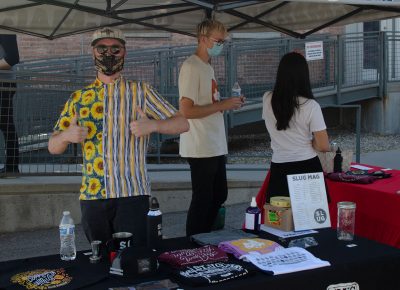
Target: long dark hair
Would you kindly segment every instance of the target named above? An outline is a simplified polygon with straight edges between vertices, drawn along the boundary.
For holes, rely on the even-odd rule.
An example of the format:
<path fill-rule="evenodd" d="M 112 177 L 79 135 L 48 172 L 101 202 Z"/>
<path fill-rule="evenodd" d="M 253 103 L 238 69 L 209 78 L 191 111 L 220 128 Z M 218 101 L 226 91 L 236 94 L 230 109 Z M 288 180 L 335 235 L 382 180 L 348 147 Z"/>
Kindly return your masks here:
<path fill-rule="evenodd" d="M 300 53 L 292 52 L 284 55 L 279 64 L 277 73 L 275 86 L 273 92 L 271 102 L 273 112 L 277 121 L 276 126 L 277 130 L 285 130 L 289 127 L 289 123 L 297 108 L 299 108 L 299 104 L 298 95 L 310 99 L 314 99 L 311 88 L 309 76 L 309 71 L 307 63 L 304 57 Z"/>

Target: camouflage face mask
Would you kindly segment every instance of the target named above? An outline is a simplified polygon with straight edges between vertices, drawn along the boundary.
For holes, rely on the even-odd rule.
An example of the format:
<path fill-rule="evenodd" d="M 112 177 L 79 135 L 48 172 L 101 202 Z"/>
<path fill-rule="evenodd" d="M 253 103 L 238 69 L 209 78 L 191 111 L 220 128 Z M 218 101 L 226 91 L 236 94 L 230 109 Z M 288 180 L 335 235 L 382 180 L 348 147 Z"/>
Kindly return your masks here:
<path fill-rule="evenodd" d="M 118 57 L 114 55 L 102 55 L 95 57 L 95 64 L 96 70 L 108 76 L 112 75 L 122 70 L 123 69 L 124 61 L 124 57 Z"/>

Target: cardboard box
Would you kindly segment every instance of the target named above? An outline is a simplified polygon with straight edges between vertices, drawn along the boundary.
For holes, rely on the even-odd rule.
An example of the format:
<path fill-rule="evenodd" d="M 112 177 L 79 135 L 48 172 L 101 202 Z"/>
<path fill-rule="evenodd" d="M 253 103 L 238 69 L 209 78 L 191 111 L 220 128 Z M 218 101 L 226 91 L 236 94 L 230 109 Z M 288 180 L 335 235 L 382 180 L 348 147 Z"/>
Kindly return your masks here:
<path fill-rule="evenodd" d="M 284 231 L 293 231 L 294 227 L 293 216 L 291 208 L 274 206 L 267 203 L 267 204 L 264 205 L 264 224 L 271 227 Z"/>

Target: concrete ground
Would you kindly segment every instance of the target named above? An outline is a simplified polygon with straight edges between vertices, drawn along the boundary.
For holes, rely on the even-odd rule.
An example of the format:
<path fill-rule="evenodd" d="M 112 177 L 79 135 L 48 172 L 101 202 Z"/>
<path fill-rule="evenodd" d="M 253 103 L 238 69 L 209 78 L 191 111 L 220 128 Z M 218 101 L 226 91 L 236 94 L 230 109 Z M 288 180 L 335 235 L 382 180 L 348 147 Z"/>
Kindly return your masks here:
<path fill-rule="evenodd" d="M 59 253 L 59 236 L 57 227 L 52 229 L 0 234 L 0 261 L 4 261 L 29 257 L 53 254 Z M 384 151 L 361 154 L 361 163 L 380 166 L 395 169 L 400 169 L 400 150 Z M 186 212 L 163 214 L 163 225 L 164 235 L 169 238 L 183 236 L 185 232 Z M 263 181 L 267 170 L 261 166 L 254 166 L 248 170 L 243 167 L 250 167 L 237 165 L 230 168 L 228 172 L 228 180 Z M 249 203 L 242 203 L 233 205 L 227 207 L 226 214 L 226 228 L 240 228 L 243 222 L 245 210 Z M 163 181 L 178 179 L 177 181 L 187 182 L 190 178 L 190 173 L 186 171 L 180 172 L 179 174 L 169 171 L 151 171 L 151 176 L 152 180 Z M 82 228 L 78 224 L 76 234 L 77 250 L 89 249 L 89 245 L 83 233 Z M 17 182 L 23 182 L 32 178 L 46 180 L 42 177 L 26 177 L 14 179 L 0 179 L 0 186 L 4 185 L 9 186 Z M 71 182 L 80 177 L 57 177 L 63 179 L 63 183 L 67 179 L 71 179 Z M 180 170 L 184 170 L 186 166 L 177 167 L 173 165 L 175 169 L 179 167 Z M 158 167 L 162 170 L 168 167 L 168 165 Z M 155 166 L 149 170 L 156 170 Z M 57 182 L 57 180 L 52 181 Z"/>
<path fill-rule="evenodd" d="M 58 228 L 52 228 L 52 229 L 23 232 L 0 234 L 0 261 L 4 261 L 59 253 L 59 235 Z M 186 212 L 173 213 L 163 214 L 163 234 L 165 238 L 170 238 L 184 236 L 185 234 Z M 226 223 L 225 228 L 231 228 L 235 229 L 240 228 L 244 220 L 245 209 L 250 205 L 246 203 L 244 204 L 238 204 L 226 207 Z M 85 250 L 90 248 L 80 224 L 76 225 L 76 242 L 77 250 Z"/>

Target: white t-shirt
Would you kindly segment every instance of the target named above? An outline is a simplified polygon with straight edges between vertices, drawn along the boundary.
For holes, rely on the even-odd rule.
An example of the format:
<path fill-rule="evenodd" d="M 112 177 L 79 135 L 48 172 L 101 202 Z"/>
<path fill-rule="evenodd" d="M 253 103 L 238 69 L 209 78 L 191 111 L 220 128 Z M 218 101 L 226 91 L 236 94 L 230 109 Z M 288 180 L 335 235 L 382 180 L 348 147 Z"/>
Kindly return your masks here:
<path fill-rule="evenodd" d="M 316 156 L 316 152 L 312 146 L 312 132 L 321 131 L 326 129 L 326 127 L 320 106 L 315 100 L 302 97 L 299 97 L 299 108 L 296 110 L 289 123 L 289 129 L 278 131 L 276 128 L 276 119 L 271 104 L 272 92 L 266 92 L 263 97 L 263 110 L 262 117 L 265 121 L 267 129 L 270 135 L 271 141 L 271 147 L 273 151 L 272 162 L 276 163 L 280 163 L 300 161 L 310 159 Z"/>
<path fill-rule="evenodd" d="M 183 157 L 191 157 L 198 158 L 219 156 L 227 154 L 227 146 L 224 121 L 223 112 L 218 112 L 203 118 L 197 119 L 189 119 L 190 130 L 180 135 L 180 155 Z M 210 64 L 203 62 L 197 55 L 193 55 L 184 61 L 179 74 L 179 94 L 180 98 L 185 97 L 191 99 L 195 105 L 206 105 L 220 101 L 220 96 L 218 90 L 217 84 L 215 80 L 214 71 Z"/>

